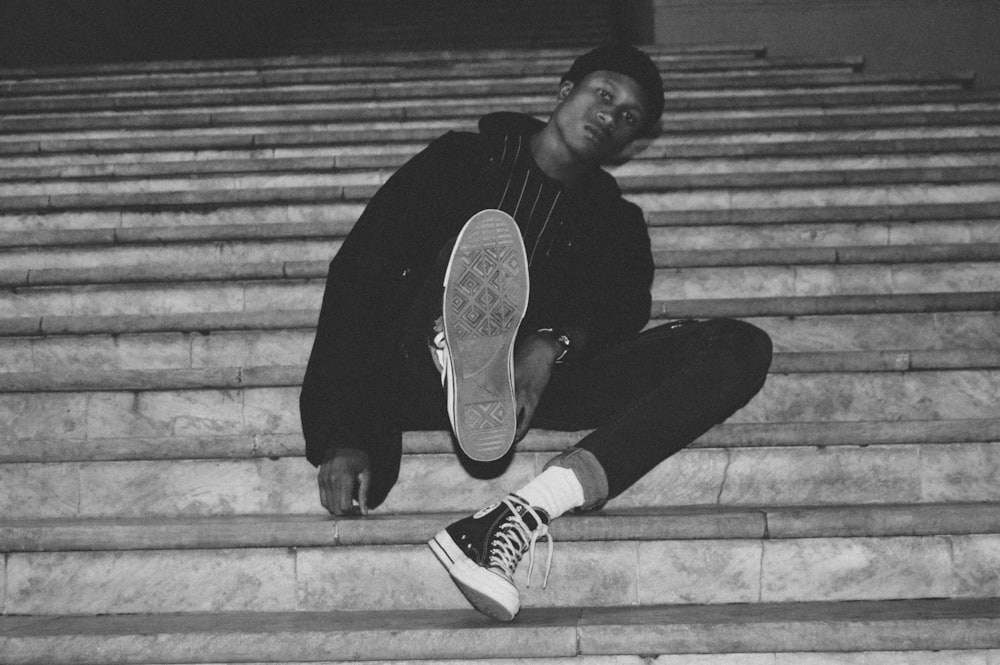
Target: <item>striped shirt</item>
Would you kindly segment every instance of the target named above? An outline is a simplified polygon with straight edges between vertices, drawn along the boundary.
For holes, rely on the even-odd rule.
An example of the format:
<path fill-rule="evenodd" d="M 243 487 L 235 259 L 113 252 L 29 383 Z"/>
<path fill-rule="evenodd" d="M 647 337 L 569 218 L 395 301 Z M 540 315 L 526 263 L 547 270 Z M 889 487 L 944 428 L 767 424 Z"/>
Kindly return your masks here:
<path fill-rule="evenodd" d="M 500 161 L 502 166 L 509 174 L 497 208 L 511 215 L 516 221 L 521 231 L 530 267 L 536 258 L 547 257 L 554 243 L 554 231 L 563 223 L 556 211 L 565 188 L 562 184 L 547 175 L 538 167 L 531 153 L 528 137 L 521 134 L 508 134 L 505 138 L 504 148 Z"/>

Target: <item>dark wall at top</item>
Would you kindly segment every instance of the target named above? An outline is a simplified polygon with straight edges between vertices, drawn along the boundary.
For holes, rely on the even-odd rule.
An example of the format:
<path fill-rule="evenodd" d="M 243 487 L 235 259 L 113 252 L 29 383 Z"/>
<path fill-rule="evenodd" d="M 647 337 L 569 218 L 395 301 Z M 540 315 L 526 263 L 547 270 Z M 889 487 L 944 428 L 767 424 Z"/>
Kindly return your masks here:
<path fill-rule="evenodd" d="M 9 67 L 72 63 L 252 56 L 268 52 L 283 36 L 284 17 L 294 1 L 281 4 L 259 0 L 0 0 L 0 65 Z"/>
<path fill-rule="evenodd" d="M 765 46 L 772 55 L 813 56 L 861 55 L 866 57 L 866 71 L 874 73 L 913 70 L 935 71 L 972 70 L 977 73 L 977 88 L 1000 88 L 1000 0 L 654 0 L 657 43 L 672 45 L 696 44 L 708 42 L 753 43 Z"/>
<path fill-rule="evenodd" d="M 358 50 L 539 46 L 592 46 L 614 35 L 635 43 L 649 43 L 653 40 L 652 0 L 37 0 L 0 0 L 0 66 L 11 67 L 78 63 L 220 58 Z"/>

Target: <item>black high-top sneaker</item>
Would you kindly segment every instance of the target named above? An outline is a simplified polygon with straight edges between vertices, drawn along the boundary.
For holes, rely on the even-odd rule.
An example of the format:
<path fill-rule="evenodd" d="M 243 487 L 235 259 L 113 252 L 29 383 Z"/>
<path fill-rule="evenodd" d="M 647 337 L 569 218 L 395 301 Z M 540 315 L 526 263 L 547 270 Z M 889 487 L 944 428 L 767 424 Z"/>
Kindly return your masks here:
<path fill-rule="evenodd" d="M 517 426 L 513 363 L 515 337 L 527 307 L 529 292 L 528 262 L 520 231 L 514 219 L 502 211 L 489 209 L 479 212 L 468 220 L 456 240 L 444 277 L 443 325 L 432 346 L 447 395 L 447 409 L 454 433 L 461 448 L 472 460 L 485 462 L 500 459 L 513 444 Z"/>
<path fill-rule="evenodd" d="M 520 609 L 519 594 L 513 580 L 513 575 L 525 552 L 529 552 L 528 585 L 532 574 L 535 542 L 540 538 L 548 538 L 548 553 L 544 587 L 547 581 L 552 555 L 552 540 L 548 533 L 549 516 L 543 509 L 533 507 L 516 495 L 510 494 L 502 500 L 452 524 L 437 534 L 429 543 L 431 549 L 447 570 L 458 587 L 475 609 L 499 621 L 511 621 Z"/>

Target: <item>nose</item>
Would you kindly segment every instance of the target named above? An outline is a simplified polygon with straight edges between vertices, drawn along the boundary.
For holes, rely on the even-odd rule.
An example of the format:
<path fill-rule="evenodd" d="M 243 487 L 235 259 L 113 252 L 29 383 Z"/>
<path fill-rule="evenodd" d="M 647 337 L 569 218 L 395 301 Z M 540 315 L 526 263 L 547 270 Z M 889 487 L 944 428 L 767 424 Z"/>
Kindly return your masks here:
<path fill-rule="evenodd" d="M 598 111 L 597 115 L 598 119 L 605 127 L 612 128 L 614 123 L 614 117 L 611 113 L 604 111 Z"/>

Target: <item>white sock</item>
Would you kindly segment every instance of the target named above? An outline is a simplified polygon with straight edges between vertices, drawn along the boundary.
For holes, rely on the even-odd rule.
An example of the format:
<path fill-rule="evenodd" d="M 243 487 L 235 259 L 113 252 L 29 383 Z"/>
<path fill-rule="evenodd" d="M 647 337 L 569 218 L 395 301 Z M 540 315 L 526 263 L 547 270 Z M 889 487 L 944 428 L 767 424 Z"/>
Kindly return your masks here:
<path fill-rule="evenodd" d="M 542 508 L 553 519 L 572 509 L 582 506 L 584 501 L 584 492 L 582 486 L 573 470 L 565 467 L 552 466 L 545 470 L 521 489 L 514 493 L 526 501 L 532 506 Z"/>

